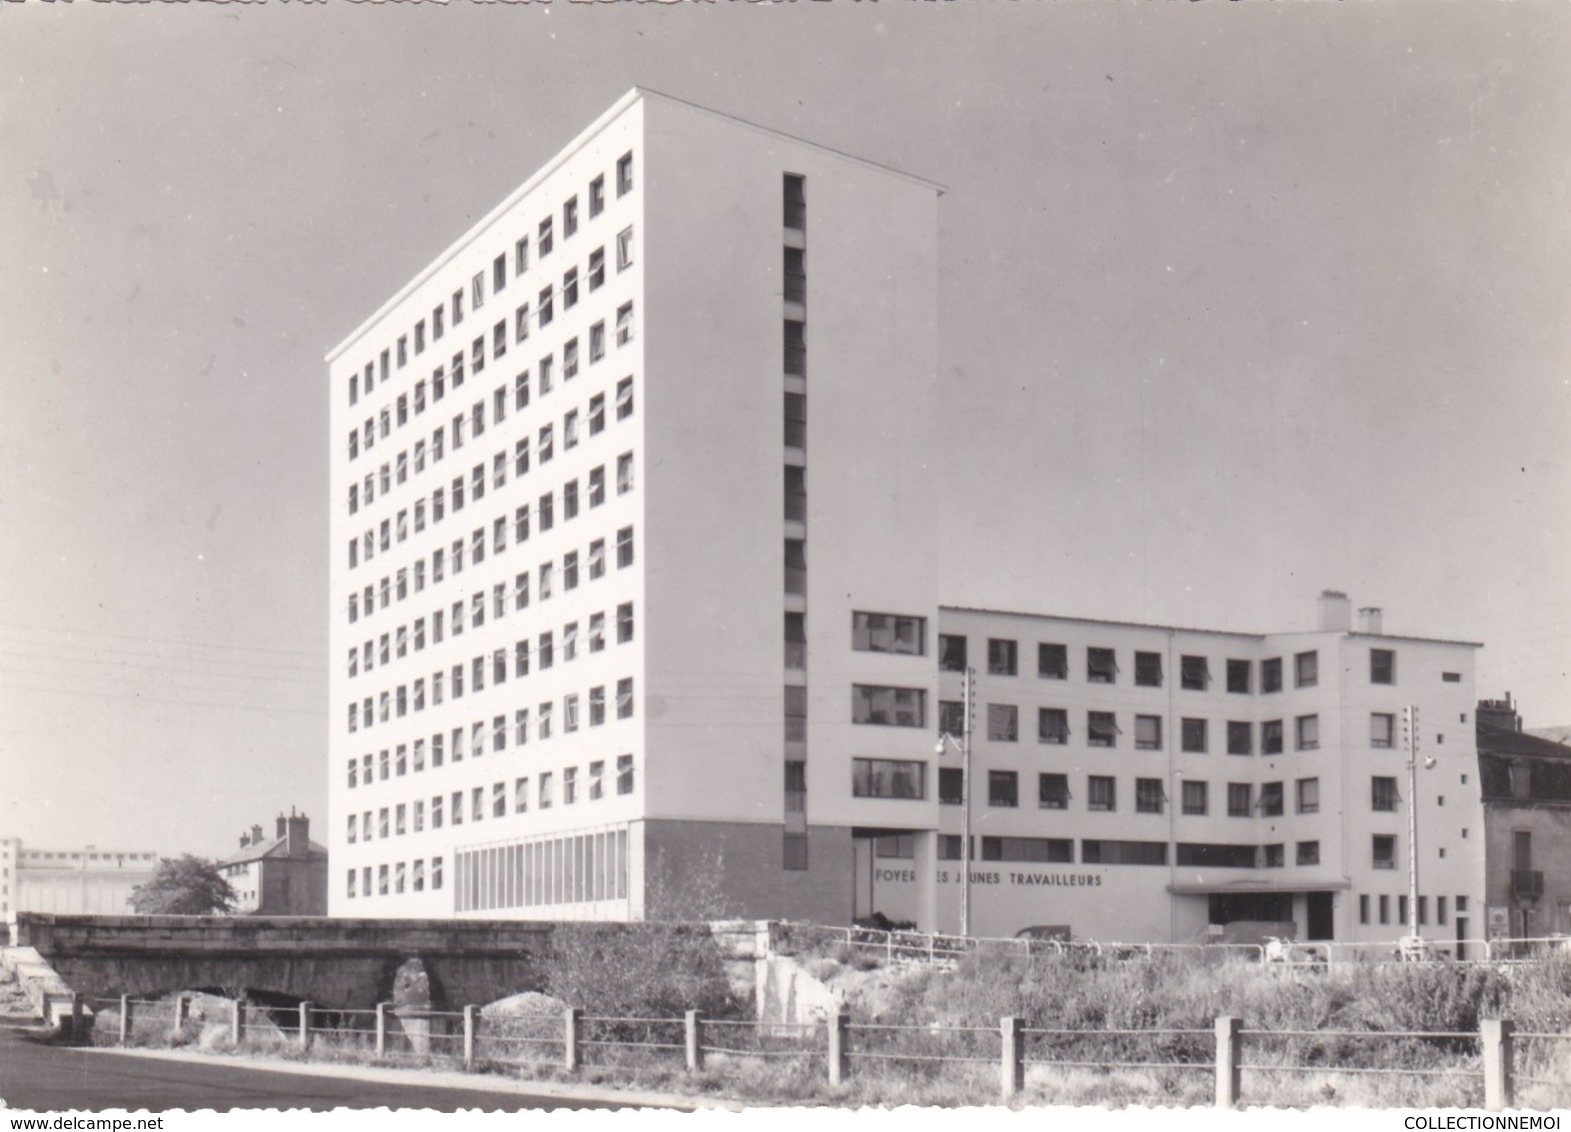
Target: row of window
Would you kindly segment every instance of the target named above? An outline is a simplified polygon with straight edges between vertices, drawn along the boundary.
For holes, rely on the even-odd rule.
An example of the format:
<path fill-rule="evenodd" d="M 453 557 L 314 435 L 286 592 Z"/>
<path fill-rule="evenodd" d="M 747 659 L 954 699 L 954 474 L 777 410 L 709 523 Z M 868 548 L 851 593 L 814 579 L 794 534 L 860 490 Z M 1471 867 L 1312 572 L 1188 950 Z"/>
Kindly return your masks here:
<path fill-rule="evenodd" d="M 1286 844 L 1202 843 L 1177 842 L 1172 845 L 1175 864 L 1186 867 L 1259 869 L 1286 867 Z M 1062 838 L 982 836 L 978 855 L 976 839 L 972 843 L 972 859 L 987 862 L 1051 863 L 1076 864 L 1075 839 Z M 1168 841 L 1091 839 L 1080 840 L 1079 864 L 1091 865 L 1140 865 L 1167 866 L 1169 855 Z M 880 837 L 874 843 L 875 856 L 887 859 L 914 859 L 914 836 L 905 834 Z M 1320 864 L 1319 841 L 1296 841 L 1294 863 L 1300 867 Z M 964 841 L 957 835 L 939 835 L 938 859 L 959 862 Z"/>
<path fill-rule="evenodd" d="M 554 215 L 547 215 L 538 223 L 535 255 L 542 261 L 552 252 L 555 241 Z M 562 202 L 562 230 L 564 240 L 576 235 L 579 225 L 578 196 L 574 194 Z M 605 210 L 604 174 L 591 179 L 588 189 L 589 218 L 596 218 Z M 633 184 L 633 156 L 630 152 L 618 160 L 616 168 L 618 199 L 631 191 Z M 513 251 L 513 273 L 515 277 L 524 274 L 530 266 L 530 238 L 526 235 L 516 240 Z M 504 289 L 508 282 L 508 258 L 505 252 L 493 260 L 491 271 L 491 290 L 494 295 Z M 486 296 L 485 271 L 475 273 L 470 282 L 469 300 L 476 311 L 483 306 Z M 448 304 L 440 304 L 431 312 L 431 341 L 439 341 L 444 335 Z M 617 236 L 619 265 L 624 267 L 631 263 L 631 228 Z M 453 293 L 450 308 L 454 328 L 463 322 L 465 293 L 462 287 Z M 416 321 L 412 331 L 413 353 L 418 356 L 426 348 L 426 320 Z M 401 369 L 409 362 L 410 335 L 401 335 L 396 342 L 396 364 Z M 375 386 L 376 364 L 367 361 L 363 373 L 365 393 L 370 394 Z M 390 379 L 391 351 L 383 348 L 380 357 L 380 378 L 384 384 Z M 350 378 L 349 403 L 356 404 L 360 394 L 360 373 Z M 594 253 L 600 257 L 603 275 L 603 248 Z M 591 256 L 591 275 L 596 268 Z"/>
<path fill-rule="evenodd" d="M 489 846 L 455 854 L 455 911 L 577 904 L 627 897 L 628 839 L 626 827 L 552 837 L 538 837 L 507 845 Z"/>
<path fill-rule="evenodd" d="M 1121 671 L 1115 648 L 1091 646 L 1085 649 L 1084 672 L 1088 683 L 1116 684 Z M 994 676 L 1016 676 L 1020 673 L 1018 640 L 987 638 L 987 673 Z M 1070 673 L 1069 648 L 1066 644 L 1042 642 L 1037 644 L 1037 676 L 1046 679 L 1068 680 Z M 1162 653 L 1134 651 L 1133 683 L 1140 687 L 1162 688 L 1166 678 Z M 1211 687 L 1210 658 L 1199 655 L 1181 655 L 1178 680 L 1180 689 L 1204 691 Z M 963 673 L 969 667 L 967 636 L 939 634 L 939 670 Z M 1225 661 L 1226 687 L 1229 693 L 1251 694 L 1254 690 L 1254 660 L 1230 658 Z M 1396 665 L 1395 650 L 1376 648 L 1369 649 L 1369 679 L 1374 684 L 1395 684 Z M 1318 650 L 1300 652 L 1291 657 L 1294 687 L 1302 688 L 1318 686 Z M 1284 658 L 1270 658 L 1259 661 L 1259 691 L 1265 694 L 1284 689 Z M 915 648 L 877 649 L 873 651 L 907 651 L 921 656 L 920 638 Z M 899 618 L 920 632 L 921 618 Z"/>
<path fill-rule="evenodd" d="M 1379 924 L 1391 924 L 1392 897 L 1381 893 L 1375 897 Z M 1448 897 L 1439 894 L 1435 898 L 1435 923 L 1439 926 L 1446 926 L 1448 921 Z M 1359 894 L 1359 923 L 1365 925 L 1371 924 L 1371 895 Z M 1429 896 L 1421 894 L 1417 899 L 1416 911 L 1419 925 L 1424 926 L 1429 923 Z M 1396 897 L 1396 924 L 1407 924 L 1409 911 L 1408 896 L 1404 894 Z M 1465 917 L 1470 909 L 1467 895 L 1456 895 L 1455 900 L 1455 914 L 1459 917 Z"/>
<path fill-rule="evenodd" d="M 347 612 L 350 624 L 414 593 L 422 593 L 427 585 L 427 559 L 423 557 L 348 595 Z M 429 557 L 429 576 L 432 586 L 443 582 L 450 571 L 455 577 L 464 570 L 466 546 L 470 564 L 478 567 L 485 559 L 488 545 L 486 527 L 477 527 L 467 539 L 455 539 L 449 548 L 435 547 Z M 510 532 L 514 545 L 528 540 L 531 532 L 531 508 L 527 503 L 516 506 L 510 520 L 505 514 L 494 517 L 490 530 L 490 551 L 494 556 L 506 552 Z M 510 600 L 518 610 L 529 606 L 528 570 L 517 575 L 511 591 L 502 582 L 492 585 L 493 603 L 502 606 Z M 583 563 L 591 580 L 605 576 L 606 539 L 595 539 L 590 541 Z M 633 566 L 635 552 L 633 527 L 619 527 L 614 538 L 618 569 Z M 554 493 L 548 492 L 541 496 L 532 517 L 541 534 L 554 528 L 556 512 Z M 577 479 L 562 486 L 564 523 L 578 516 L 580 506 Z M 565 589 L 574 589 L 578 583 L 579 551 L 564 552 L 561 566 Z M 538 567 L 540 600 L 551 598 L 556 571 L 554 559 Z M 603 477 L 590 474 L 589 507 L 594 508 L 604 503 Z M 626 476 L 619 475 L 618 492 L 632 491 L 631 460 L 629 456 Z M 483 614 L 483 598 L 478 590 L 468 599 Z M 462 598 L 455 605 L 455 611 L 462 606 Z"/>
<path fill-rule="evenodd" d="M 426 890 L 427 870 L 425 859 L 417 859 L 411 862 L 400 862 L 375 866 L 375 888 L 373 888 L 373 866 L 365 866 L 358 870 L 351 868 L 346 871 L 346 894 L 348 898 L 403 894 L 407 891 L 422 892 Z M 430 857 L 429 884 L 432 892 L 443 889 L 443 857 Z M 357 889 L 357 874 L 360 881 Z"/>
<path fill-rule="evenodd" d="M 398 718 L 426 709 L 424 677 L 413 682 L 348 705 L 348 729 L 350 733 Z M 508 651 L 498 648 L 490 657 L 476 656 L 468 669 L 471 673 L 470 690 L 475 693 L 483 692 L 488 669 L 494 685 L 506 681 L 508 668 Z M 552 631 L 540 633 L 535 663 L 542 672 L 554 665 L 556 652 Z M 513 651 L 513 674 L 517 679 L 527 676 L 530 670 L 530 642 L 525 639 L 517 642 Z M 632 679 L 618 681 L 618 718 L 626 718 L 632 712 Z M 577 624 L 571 622 L 564 631 L 562 659 L 565 664 L 577 657 Z M 451 667 L 450 695 L 455 701 L 464 695 L 466 665 L 461 662 Z M 431 676 L 431 707 L 440 706 L 444 695 L 444 673 L 439 670 Z M 590 702 L 590 719 L 592 726 L 604 721 L 596 712 L 597 702 L 603 714 L 603 689 L 596 689 L 600 694 L 598 701 L 592 691 Z M 571 710 L 566 713 L 568 731 L 577 730 L 577 697 L 569 695 Z M 541 738 L 549 736 L 549 710 L 542 704 Z M 590 652 L 604 648 L 603 634 L 589 639 Z M 527 720 L 527 712 L 521 709 L 519 715 Z"/>
<path fill-rule="evenodd" d="M 485 402 L 479 401 L 466 413 L 456 415 L 449 426 L 440 426 L 433 432 L 429 451 L 425 440 L 418 440 L 411 450 L 400 451 L 394 460 L 383 463 L 377 471 L 368 471 L 361 481 L 349 484 L 347 509 L 351 515 L 372 504 L 379 495 L 385 498 L 395 486 L 404 484 L 412 473 L 417 475 L 425 471 L 428 461 L 434 466 L 448 451 L 447 437 L 451 434 L 453 450 L 462 447 L 466 429 L 474 438 L 484 434 L 486 425 Z M 603 432 L 606 425 L 606 394 L 591 395 L 584 415 L 574 408 L 563 415 L 561 433 L 564 451 L 578 446 L 584 429 L 591 438 Z M 510 462 L 515 478 L 530 470 L 530 439 L 527 432 L 514 442 L 511 462 L 504 447 L 491 457 L 493 487 L 504 487 Z M 615 414 L 619 422 L 633 415 L 633 380 L 631 376 L 619 380 L 615 388 Z M 553 421 L 538 428 L 537 462 L 543 465 L 554 457 L 556 432 Z M 495 393 L 491 419 L 493 424 L 506 420 L 507 390 L 499 388 Z M 512 395 L 516 403 L 529 403 L 529 375 L 527 370 L 518 376 Z M 474 479 L 483 494 L 485 475 L 483 463 Z"/>
<path fill-rule="evenodd" d="M 581 778 L 579 766 L 562 768 L 560 772 L 545 771 L 514 777 L 511 785 L 505 780 L 473 787 L 467 792 L 469 821 L 476 822 L 526 813 L 532 808 L 545 811 L 557 804 L 557 782 L 561 784 L 560 805 L 573 805 L 582 800 L 599 801 L 607 796 L 607 763 L 605 759 L 591 760 Z M 465 823 L 466 791 L 457 789 L 448 795 L 438 794 L 426 798 L 347 815 L 345 840 L 350 844 L 422 833 L 428 828 L 436 830 Z M 633 755 L 627 754 L 616 756 L 613 787 L 618 797 L 634 793 Z"/>
<path fill-rule="evenodd" d="M 809 867 L 806 828 L 806 700 L 803 686 L 785 686 L 786 722 L 783 794 L 782 869 L 802 872 Z M 792 391 L 793 379 L 787 377 L 783 400 L 783 440 L 787 458 L 783 465 L 783 518 L 789 523 L 806 523 L 808 515 L 805 458 L 807 443 L 806 393 Z M 787 314 L 799 315 L 803 322 L 786 317 L 783 328 L 785 347 L 783 374 L 805 374 L 805 327 L 806 275 L 805 248 L 783 245 L 783 299 Z M 786 668 L 799 671 L 806 667 L 807 648 L 804 611 L 785 611 L 783 660 Z M 785 540 L 783 591 L 806 597 L 805 540 Z M 796 218 L 799 231 L 805 216 L 805 180 L 801 175 L 784 173 L 783 198 L 787 223 Z M 790 462 L 792 452 L 802 463 Z"/>

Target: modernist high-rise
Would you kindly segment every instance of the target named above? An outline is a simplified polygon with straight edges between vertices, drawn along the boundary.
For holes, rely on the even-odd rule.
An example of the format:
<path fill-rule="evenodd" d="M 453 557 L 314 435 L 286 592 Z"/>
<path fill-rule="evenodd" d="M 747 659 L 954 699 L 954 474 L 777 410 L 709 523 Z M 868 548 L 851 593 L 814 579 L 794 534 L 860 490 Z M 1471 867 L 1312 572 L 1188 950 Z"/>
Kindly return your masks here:
<path fill-rule="evenodd" d="M 405 287 L 332 352 L 331 914 L 626 919 L 677 912 L 659 894 L 718 885 L 741 914 L 843 923 L 873 913 L 955 930 L 962 824 L 955 735 L 972 733 L 973 932 L 996 935 L 1047 924 L 1106 939 L 1184 940 L 1235 920 L 1296 921 L 1301 935 L 1352 940 L 1394 938 L 1409 910 L 1406 756 L 1397 720 L 1416 705 L 1435 769 L 1420 776 L 1419 916 L 1431 930 L 1473 931 L 1483 896 L 1480 796 L 1472 745 L 1472 645 L 1387 636 L 1373 613 L 1355 631 L 1346 598 L 1327 595 L 1315 630 L 1260 636 L 944 607 L 933 554 L 937 185 L 645 90 L 631 91 Z M 976 670 L 973 712 L 960 693 L 963 670 Z"/>
<path fill-rule="evenodd" d="M 852 757 L 908 754 L 911 733 L 852 725 L 849 684 L 936 686 L 937 672 L 917 656 L 846 648 L 853 610 L 929 609 L 935 590 L 930 554 L 912 554 L 911 535 L 928 524 L 936 337 L 936 185 L 649 91 L 632 90 L 332 351 L 331 910 L 334 915 L 644 916 L 650 883 L 722 865 L 731 891 L 747 908 L 838 921 L 851 913 L 852 833 L 864 803 L 851 793 Z"/>

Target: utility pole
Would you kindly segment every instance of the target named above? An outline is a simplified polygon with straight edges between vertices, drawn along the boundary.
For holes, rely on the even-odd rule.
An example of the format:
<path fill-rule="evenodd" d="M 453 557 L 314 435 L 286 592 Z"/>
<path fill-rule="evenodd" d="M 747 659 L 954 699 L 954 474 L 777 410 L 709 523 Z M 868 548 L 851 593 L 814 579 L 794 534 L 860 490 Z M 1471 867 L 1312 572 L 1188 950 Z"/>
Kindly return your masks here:
<path fill-rule="evenodd" d="M 1408 934 L 1416 944 L 1419 937 L 1418 902 L 1418 877 L 1417 768 L 1419 741 L 1419 712 L 1416 706 L 1410 705 L 1404 708 L 1404 728 L 1406 732 L 1409 780 L 1408 808 L 1409 814 L 1409 843 L 1408 848 L 1409 880 Z"/>
<path fill-rule="evenodd" d="M 971 833 L 971 820 L 972 734 L 974 723 L 974 668 L 968 666 L 965 673 L 964 688 L 964 717 L 962 733 L 962 848 L 961 859 L 962 875 L 960 917 L 960 935 L 964 938 L 970 937 Z"/>

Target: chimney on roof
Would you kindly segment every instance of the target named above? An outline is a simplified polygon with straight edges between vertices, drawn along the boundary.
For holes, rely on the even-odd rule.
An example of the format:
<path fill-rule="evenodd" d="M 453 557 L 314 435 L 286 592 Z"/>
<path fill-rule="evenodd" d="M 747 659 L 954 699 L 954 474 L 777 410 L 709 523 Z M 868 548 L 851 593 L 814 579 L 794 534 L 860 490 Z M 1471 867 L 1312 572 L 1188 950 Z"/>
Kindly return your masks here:
<path fill-rule="evenodd" d="M 250 842 L 250 836 L 249 831 L 242 831 L 239 840 L 240 848 L 245 848 L 249 846 Z"/>
<path fill-rule="evenodd" d="M 251 831 L 251 844 L 256 845 L 261 843 L 263 839 L 263 827 L 259 824 L 253 824 Z"/>
<path fill-rule="evenodd" d="M 1358 612 L 1359 632 L 1366 634 L 1379 635 L 1383 633 L 1383 610 L 1379 607 L 1361 607 Z"/>
<path fill-rule="evenodd" d="M 309 853 L 309 820 L 305 814 L 295 814 L 292 807 L 290 816 L 284 819 L 287 839 L 286 854 L 291 857 L 307 857 Z"/>
<path fill-rule="evenodd" d="M 276 819 L 276 828 L 275 837 L 280 840 L 284 839 L 287 835 L 287 819 L 281 810 Z"/>
<path fill-rule="evenodd" d="M 1319 630 L 1325 632 L 1351 632 L 1351 605 L 1346 593 L 1328 589 L 1323 591 L 1319 599 Z"/>
<path fill-rule="evenodd" d="M 1522 718 L 1516 708 L 1512 697 L 1508 690 L 1502 700 L 1479 700 L 1476 709 L 1476 721 L 1480 724 L 1485 724 L 1501 729 L 1518 732 L 1522 730 Z"/>

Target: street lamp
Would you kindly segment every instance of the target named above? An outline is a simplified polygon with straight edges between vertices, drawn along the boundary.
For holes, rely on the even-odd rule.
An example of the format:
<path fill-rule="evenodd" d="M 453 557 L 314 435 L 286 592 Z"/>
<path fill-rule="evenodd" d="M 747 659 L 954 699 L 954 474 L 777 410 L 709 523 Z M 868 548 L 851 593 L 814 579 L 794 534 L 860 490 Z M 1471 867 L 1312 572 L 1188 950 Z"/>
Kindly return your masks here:
<path fill-rule="evenodd" d="M 969 667 L 965 670 L 964 689 L 964 706 L 961 735 L 958 741 L 948 731 L 940 732 L 934 753 L 942 757 L 948 743 L 962 755 L 961 803 L 962 811 L 962 827 L 960 921 L 959 935 L 963 938 L 970 938 L 970 896 L 971 822 L 970 788 L 971 774 L 971 742 L 974 684 L 974 669 Z"/>

